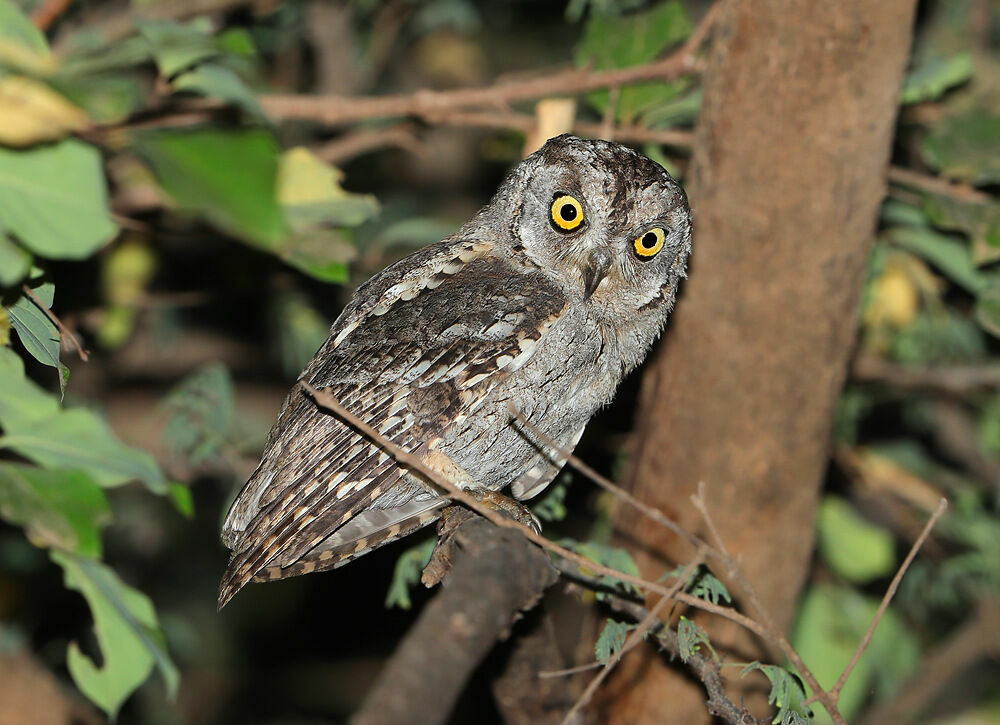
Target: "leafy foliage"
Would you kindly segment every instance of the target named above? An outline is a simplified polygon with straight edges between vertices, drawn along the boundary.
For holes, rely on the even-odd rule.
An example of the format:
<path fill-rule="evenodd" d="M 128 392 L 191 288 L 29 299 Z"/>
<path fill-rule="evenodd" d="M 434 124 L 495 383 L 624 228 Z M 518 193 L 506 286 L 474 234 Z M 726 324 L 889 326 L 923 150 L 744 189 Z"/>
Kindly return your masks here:
<path fill-rule="evenodd" d="M 386 608 L 396 607 L 407 610 L 413 606 L 410 597 L 410 591 L 420 580 L 422 572 L 431 558 L 436 542 L 435 537 L 431 537 L 404 551 L 397 560 L 385 601 Z"/>
<path fill-rule="evenodd" d="M 746 665 L 740 672 L 741 678 L 754 671 L 759 671 L 768 679 L 771 684 L 768 702 L 779 708 L 771 723 L 796 722 L 792 714 L 803 715 L 801 703 L 806 699 L 805 691 L 801 680 L 794 674 L 782 667 L 775 665 L 761 664 L 758 660 Z"/>
<path fill-rule="evenodd" d="M 605 662 L 614 654 L 622 649 L 629 633 L 635 626 L 608 618 L 595 644 L 595 656 L 598 661 Z"/>
<path fill-rule="evenodd" d="M 680 616 L 677 627 L 677 634 L 681 660 L 686 663 L 691 656 L 700 651 L 702 644 L 712 652 L 713 656 L 717 656 L 709 641 L 707 632 L 696 623 L 684 616 Z"/>
<path fill-rule="evenodd" d="M 548 487 L 542 497 L 532 505 L 532 511 L 540 520 L 548 522 L 557 522 L 565 519 L 568 512 L 565 501 L 569 485 L 572 481 L 572 474 L 563 474 L 554 484 Z"/>
<path fill-rule="evenodd" d="M 599 564 L 633 576 L 641 576 L 638 567 L 631 555 L 625 549 L 613 547 L 593 541 L 581 542 L 569 539 L 563 539 L 559 543 L 569 549 L 574 551 Z M 604 586 L 618 590 L 624 593 L 639 594 L 639 590 L 633 584 L 608 576 L 602 576 L 601 580 Z M 598 592 L 598 599 L 603 596 Z M 587 575 L 591 573 L 584 571 Z"/>
<path fill-rule="evenodd" d="M 820 504 L 817 524 L 819 549 L 829 566 L 849 581 L 862 583 L 894 573 L 896 563 L 894 540 L 888 531 L 865 520 L 845 500 L 831 495 L 824 498 Z"/>

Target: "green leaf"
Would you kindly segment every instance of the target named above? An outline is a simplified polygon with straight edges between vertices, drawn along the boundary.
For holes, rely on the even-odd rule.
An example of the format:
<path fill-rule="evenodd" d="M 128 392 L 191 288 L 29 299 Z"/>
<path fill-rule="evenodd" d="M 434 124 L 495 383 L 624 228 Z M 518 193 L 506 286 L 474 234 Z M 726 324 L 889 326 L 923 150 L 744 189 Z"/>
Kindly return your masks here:
<path fill-rule="evenodd" d="M 296 147 L 285 152 L 281 157 L 278 175 L 278 196 L 292 230 L 302 232 L 319 226 L 342 227 L 358 226 L 373 217 L 378 211 L 378 203 L 373 195 L 350 193 L 342 188 L 343 172 L 336 167 L 324 162 L 304 147 Z"/>
<path fill-rule="evenodd" d="M 225 231 L 270 251 L 275 251 L 288 232 L 276 196 L 276 178 L 278 167 L 278 148 L 271 134 L 259 129 L 229 130 L 202 128 L 194 130 L 146 132 L 135 136 L 135 150 L 149 162 L 159 183 L 181 209 L 201 217 Z"/>
<path fill-rule="evenodd" d="M 921 312 L 913 322 L 897 334 L 892 344 L 892 356 L 900 362 L 925 365 L 974 363 L 983 360 L 987 354 L 984 336 L 978 325 L 965 317 L 951 310 L 939 313 Z"/>
<path fill-rule="evenodd" d="M 1000 204 L 991 202 L 969 202 L 949 197 L 927 195 L 924 200 L 923 209 L 929 220 L 936 226 L 942 229 L 961 232 L 969 236 L 972 243 L 972 257 L 975 264 L 980 265 L 997 261 L 1000 257 Z"/>
<path fill-rule="evenodd" d="M 32 424 L 36 421 L 46 419 L 56 415 L 60 412 L 60 406 L 56 398 L 26 378 L 24 363 L 20 356 L 7 347 L 0 347 L 0 389 L 4 394 L 0 396 L 0 426 L 7 430 L 18 429 Z"/>
<path fill-rule="evenodd" d="M 828 495 L 821 502 L 818 514 L 818 543 L 820 552 L 833 570 L 851 582 L 862 583 L 893 573 L 896 563 L 894 538 L 888 531 L 869 522 L 860 516 L 848 502 L 838 496 Z"/>
<path fill-rule="evenodd" d="M 154 493 L 166 492 L 166 482 L 161 471 L 149 454 L 125 445 L 119 441 L 105 421 L 89 410 L 77 408 L 60 411 L 58 415 L 17 428 L 5 428 L 5 435 L 0 438 L 0 448 L 11 449 L 43 466 L 50 467 L 78 468 L 88 472 L 102 487 L 114 487 L 136 480 L 142 480 Z"/>
<path fill-rule="evenodd" d="M 404 551 L 397 560 L 387 593 L 385 603 L 386 608 L 397 607 L 408 611 L 412 606 L 410 591 L 420 580 L 422 571 L 429 561 L 436 544 L 436 538 L 432 537 Z"/>
<path fill-rule="evenodd" d="M 681 660 L 686 663 L 693 654 L 697 653 L 703 644 L 715 654 L 708 638 L 707 632 L 696 623 L 684 616 L 681 616 L 678 623 L 677 634 Z"/>
<path fill-rule="evenodd" d="M 765 675 L 771 684 L 771 688 L 768 699 L 769 703 L 779 708 L 778 712 L 773 719 L 771 723 L 787 722 L 787 713 L 801 709 L 801 704 L 806 698 L 804 688 L 798 677 L 784 668 L 774 665 L 765 665 L 755 661 L 746 665 L 740 672 L 741 679 L 753 671 L 759 671 Z"/>
<path fill-rule="evenodd" d="M 878 606 L 878 600 L 864 596 L 849 588 L 821 585 L 810 589 L 803 600 L 793 632 L 792 643 L 823 688 L 832 687 L 848 663 L 874 616 Z M 919 643 L 890 606 L 877 628 L 870 645 L 847 680 L 839 701 L 840 708 L 847 721 L 852 722 L 874 688 L 879 699 L 887 697 L 912 673 L 920 660 Z M 826 712 L 818 707 L 813 720 L 816 725 L 825 725 L 832 722 Z"/>
<path fill-rule="evenodd" d="M 604 662 L 615 653 L 619 651 L 624 645 L 629 631 L 634 628 L 634 626 L 608 618 L 595 644 L 595 655 L 598 660 Z"/>
<path fill-rule="evenodd" d="M 683 3 L 674 0 L 660 4 L 646 11 L 618 17 L 596 14 L 589 16 L 576 56 L 576 64 L 599 70 L 628 67 L 651 62 L 669 46 L 684 39 L 690 34 L 692 27 Z M 631 85 L 621 89 L 617 104 L 617 117 L 623 122 L 632 123 L 642 114 L 671 100 L 687 87 L 687 80 L 668 82 L 661 81 Z M 588 101 L 603 113 L 609 102 L 609 92 L 602 91 L 588 94 Z"/>
<path fill-rule="evenodd" d="M 956 239 L 925 228 L 907 227 L 896 227 L 885 232 L 885 238 L 892 243 L 914 253 L 934 265 L 951 280 L 973 294 L 978 294 L 989 285 L 989 276 L 978 270 L 970 254 L 968 245 Z"/>
<path fill-rule="evenodd" d="M 950 88 L 968 81 L 973 75 L 973 65 L 971 53 L 964 51 L 945 57 L 934 57 L 923 61 L 910 71 L 905 80 L 900 100 L 904 105 L 938 99 Z"/>
<path fill-rule="evenodd" d="M 46 467 L 81 469 L 103 487 L 112 487 L 137 479 L 143 481 L 154 492 L 165 493 L 166 483 L 162 473 L 150 455 L 121 443 L 104 420 L 91 411 L 82 408 L 63 410 L 54 398 L 25 377 L 23 364 L 14 352 L 6 348 L 0 348 L 0 388 L 6 393 L 0 397 L 0 424 L 5 432 L 0 438 L 0 448 L 8 448 Z"/>
<path fill-rule="evenodd" d="M 633 558 L 626 550 L 610 546 L 594 541 L 580 542 L 570 539 L 563 539 L 559 543 L 568 548 L 599 564 L 636 577 L 641 576 L 639 569 Z M 633 585 L 613 577 L 605 576 L 601 580 L 606 586 L 619 589 L 626 592 L 639 593 L 637 588 Z M 599 599 L 602 594 L 598 593 Z"/>
<path fill-rule="evenodd" d="M 975 316 L 980 326 L 995 337 L 1000 337 L 1000 281 L 996 281 L 981 294 L 976 301 Z"/>
<path fill-rule="evenodd" d="M 943 118 L 923 141 L 921 151 L 928 163 L 944 175 L 974 184 L 992 184 L 1000 182 L 1000 136 L 1000 115 L 995 115 L 981 109 L 971 109 L 963 113 Z"/>
<path fill-rule="evenodd" d="M 182 24 L 172 21 L 135 20 L 135 24 L 143 37 L 148 41 L 161 76 L 168 78 L 204 60 L 217 56 L 220 52 L 214 39 L 206 32 L 210 27 L 205 19 L 198 19 L 188 24 Z"/>
<path fill-rule="evenodd" d="M 56 368 L 60 385 L 60 391 L 64 392 L 69 376 L 69 371 L 60 361 L 60 333 L 57 327 L 37 303 L 26 295 L 21 295 L 14 304 L 6 309 L 12 326 L 27 351 L 41 363 Z M 51 308 L 54 298 L 54 284 L 47 282 L 32 289 L 45 305 Z"/>
<path fill-rule="evenodd" d="M 564 474 L 554 485 L 550 486 L 543 496 L 531 506 L 532 513 L 542 520 L 548 522 L 555 522 L 564 520 L 568 512 L 565 501 L 569 485 L 572 480 L 570 475 Z"/>
<path fill-rule="evenodd" d="M 196 68 L 177 77 L 171 84 L 175 91 L 188 91 L 220 99 L 240 107 L 255 116 L 262 117 L 263 112 L 258 103 L 256 96 L 237 73 L 226 67 L 216 63 L 204 63 Z"/>
<path fill-rule="evenodd" d="M 21 281 L 30 269 L 32 260 L 31 255 L 16 244 L 0 230 L 0 287 L 10 287 Z"/>
<path fill-rule="evenodd" d="M 232 381 L 228 370 L 224 365 L 216 363 L 207 365 L 184 378 L 166 397 L 165 406 L 171 413 L 164 430 L 164 438 L 171 453 L 186 460 L 192 465 L 197 466 L 220 456 L 232 432 L 235 422 L 235 396 Z"/>
<path fill-rule="evenodd" d="M 329 335 L 330 321 L 311 306 L 305 296 L 295 290 L 286 290 L 278 293 L 274 307 L 274 328 L 277 332 L 283 370 L 288 378 L 294 380 L 324 342 Z"/>
<path fill-rule="evenodd" d="M 67 651 L 67 665 L 74 680 L 82 692 L 114 719 L 123 702 L 148 678 L 155 665 L 163 678 L 169 698 L 175 697 L 179 682 L 179 674 L 168 653 L 153 605 L 146 595 L 122 582 L 112 569 L 94 560 L 54 551 L 51 555 L 52 560 L 63 568 L 66 587 L 78 591 L 85 597 L 92 613 L 103 662 L 100 667 L 81 650 L 76 642 L 71 642 Z"/>
<path fill-rule="evenodd" d="M 55 64 L 43 34 L 21 10 L 16 4 L 7 0 L 0 0 L 0 68 L 7 65 L 34 73 L 43 73 L 50 72 Z"/>
<path fill-rule="evenodd" d="M 0 216 L 7 231 L 15 236 L 28 249 L 44 257 L 60 259 L 81 259 L 87 257 L 114 237 L 117 228 L 111 219 L 100 155 L 95 148 L 74 139 L 65 139 L 57 144 L 21 151 L 0 148 Z"/>
<path fill-rule="evenodd" d="M 194 518 L 194 502 L 190 487 L 184 484 L 175 482 L 168 483 L 168 494 L 176 510 L 183 516 L 188 519 Z"/>
<path fill-rule="evenodd" d="M 317 230 L 312 232 L 297 234 L 290 238 L 278 253 L 281 259 L 290 265 L 314 278 L 323 282 L 343 284 L 349 280 L 348 262 L 357 257 L 357 251 L 344 234 L 333 230 Z"/>
<path fill-rule="evenodd" d="M 37 547 L 50 547 L 94 557 L 101 556 L 100 528 L 110 521 L 111 513 L 104 492 L 86 475 L 77 471 L 41 469 L 33 466 L 4 462 L 0 462 L 0 516 L 13 524 L 24 527 L 28 539 Z"/>

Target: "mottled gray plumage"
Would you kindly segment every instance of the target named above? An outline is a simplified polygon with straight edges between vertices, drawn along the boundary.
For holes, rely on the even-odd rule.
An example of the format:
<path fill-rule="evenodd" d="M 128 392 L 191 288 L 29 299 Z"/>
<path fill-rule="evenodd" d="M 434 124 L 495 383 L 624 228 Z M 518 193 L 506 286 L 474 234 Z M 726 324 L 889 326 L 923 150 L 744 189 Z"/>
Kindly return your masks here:
<path fill-rule="evenodd" d="M 554 477 L 564 463 L 509 416 L 511 403 L 542 431 L 568 449 L 574 447 L 593 412 L 610 401 L 622 377 L 640 363 L 668 317 L 690 248 L 690 214 L 683 190 L 659 165 L 627 148 L 611 142 L 559 136 L 518 165 L 488 204 L 454 236 L 400 260 L 361 286 L 300 378 L 329 391 L 342 403 L 391 440 L 463 486 L 497 491 L 509 486 L 518 500 L 536 496 Z M 236 499 L 223 526 L 223 540 L 233 553 L 218 596 L 221 607 L 248 581 L 270 580 L 335 567 L 435 520 L 446 502 L 428 484 L 399 466 L 388 453 L 319 407 L 296 386 L 290 393 L 268 438 L 260 465 Z"/>

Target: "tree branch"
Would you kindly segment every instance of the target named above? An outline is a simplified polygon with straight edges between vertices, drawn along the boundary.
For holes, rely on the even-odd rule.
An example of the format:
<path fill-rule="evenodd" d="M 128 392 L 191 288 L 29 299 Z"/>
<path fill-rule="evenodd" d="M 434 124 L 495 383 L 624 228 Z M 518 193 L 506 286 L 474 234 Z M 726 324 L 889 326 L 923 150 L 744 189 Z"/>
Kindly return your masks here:
<path fill-rule="evenodd" d="M 512 530 L 497 527 L 477 516 L 471 516 L 438 544 L 451 549 L 447 557 L 454 565 L 445 587 L 425 608 L 380 675 L 361 709 L 351 720 L 352 725 L 432 725 L 445 721 L 469 676 L 497 640 L 505 636 L 518 613 L 535 605 L 544 590 L 558 579 L 556 573 L 545 553 Z"/>

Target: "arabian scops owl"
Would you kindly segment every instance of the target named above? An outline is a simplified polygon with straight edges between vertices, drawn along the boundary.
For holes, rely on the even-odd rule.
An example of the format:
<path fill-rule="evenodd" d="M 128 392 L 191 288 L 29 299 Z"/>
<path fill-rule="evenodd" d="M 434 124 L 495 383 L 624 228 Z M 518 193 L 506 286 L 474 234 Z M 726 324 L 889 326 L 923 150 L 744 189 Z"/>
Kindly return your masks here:
<path fill-rule="evenodd" d="M 400 260 L 361 286 L 300 378 L 330 391 L 341 403 L 387 437 L 463 487 L 497 492 L 508 487 L 517 500 L 532 498 L 549 484 L 565 462 L 510 415 L 511 404 L 565 450 L 574 448 L 593 413 L 610 401 L 621 379 L 641 362 L 669 315 L 691 246 L 691 219 L 684 190 L 659 164 L 619 144 L 564 135 L 551 140 L 515 168 L 491 201 L 453 236 Z M 333 568 L 434 521 L 447 502 L 432 486 L 400 465 L 384 449 L 322 409 L 296 385 L 287 398 L 268 437 L 260 465 L 239 494 L 225 520 L 222 537 L 233 553 L 218 596 L 221 607 L 245 584 Z"/>

